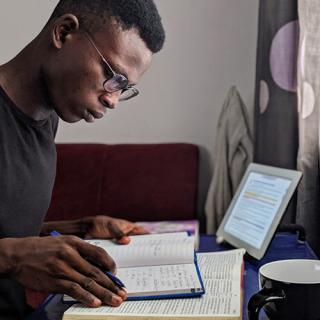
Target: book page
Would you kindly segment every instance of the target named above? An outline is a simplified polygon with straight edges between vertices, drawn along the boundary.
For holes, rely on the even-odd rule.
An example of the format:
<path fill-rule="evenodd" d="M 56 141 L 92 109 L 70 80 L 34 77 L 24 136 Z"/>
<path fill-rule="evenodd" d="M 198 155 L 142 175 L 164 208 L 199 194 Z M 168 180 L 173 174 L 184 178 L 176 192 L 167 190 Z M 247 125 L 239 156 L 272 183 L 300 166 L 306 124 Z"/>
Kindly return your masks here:
<path fill-rule="evenodd" d="M 151 235 L 131 236 L 131 242 L 127 245 L 119 245 L 109 240 L 99 240 L 101 239 L 88 240 L 89 243 L 96 245 L 106 250 L 109 255 L 114 259 L 118 268 L 129 267 L 158 265 L 177 264 L 192 263 L 194 260 L 194 239 L 192 236 L 188 236 L 184 231 L 180 233 L 156 234 Z"/>
<path fill-rule="evenodd" d="M 197 254 L 199 266 L 206 290 L 205 294 L 199 298 L 187 299 L 174 299 L 143 301 L 128 301 L 116 308 L 105 306 L 98 308 L 88 308 L 82 305 L 75 305 L 66 311 L 65 315 L 100 315 L 109 316 L 113 315 L 124 316 L 130 319 L 130 316 L 150 317 L 158 315 L 164 317 L 189 317 L 191 318 L 204 316 L 217 317 L 232 317 L 240 319 L 242 310 L 241 295 L 242 269 L 244 249 L 238 249 L 224 252 L 202 253 Z"/>
<path fill-rule="evenodd" d="M 123 268 L 119 269 L 117 275 L 125 285 L 129 296 L 153 296 L 161 294 L 190 293 L 202 291 L 201 285 L 195 264 L 170 265 L 154 266 L 129 268 Z"/>

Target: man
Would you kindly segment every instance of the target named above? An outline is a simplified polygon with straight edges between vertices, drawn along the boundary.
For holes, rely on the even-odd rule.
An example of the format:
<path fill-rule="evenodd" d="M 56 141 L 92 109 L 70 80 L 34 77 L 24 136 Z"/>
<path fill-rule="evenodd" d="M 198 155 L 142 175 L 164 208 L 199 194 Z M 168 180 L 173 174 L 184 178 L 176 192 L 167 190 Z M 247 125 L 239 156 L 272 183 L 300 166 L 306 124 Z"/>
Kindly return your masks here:
<path fill-rule="evenodd" d="M 164 32 L 158 12 L 152 0 L 60 0 L 47 24 L 37 37 L 13 59 L 0 67 L 0 258 L 0 319 L 20 319 L 26 315 L 27 309 L 24 294 L 24 288 L 49 292 L 66 293 L 89 306 L 96 307 L 102 304 L 119 306 L 126 297 L 126 293 L 111 282 L 102 270 L 115 271 L 115 264 L 107 253 L 70 234 L 81 234 L 85 237 L 116 237 L 120 243 L 128 243 L 128 235 L 142 232 L 132 223 L 103 216 L 83 218 L 77 221 L 42 223 L 49 205 L 55 174 L 56 158 L 54 140 L 59 116 L 62 120 L 72 123 L 84 119 L 87 123 L 102 118 L 108 109 L 113 109 L 119 101 L 128 99 L 138 94 L 134 86 L 149 67 L 154 53 L 160 51 L 164 41 Z M 65 235 L 57 237 L 44 236 L 38 237 L 40 233 L 47 236 L 53 228 Z"/>

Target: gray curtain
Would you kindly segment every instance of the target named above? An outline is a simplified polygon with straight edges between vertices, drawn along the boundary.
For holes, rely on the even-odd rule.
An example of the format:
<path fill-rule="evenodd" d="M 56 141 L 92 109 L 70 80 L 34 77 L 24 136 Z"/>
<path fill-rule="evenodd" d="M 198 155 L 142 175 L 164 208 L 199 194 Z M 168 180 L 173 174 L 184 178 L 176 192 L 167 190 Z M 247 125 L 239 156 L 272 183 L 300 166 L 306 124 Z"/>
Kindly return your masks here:
<path fill-rule="evenodd" d="M 320 206 L 319 179 L 319 115 L 320 93 L 320 0 L 299 0 L 299 12 L 300 34 L 298 72 L 299 141 L 298 167 L 303 173 L 303 178 L 298 191 L 297 222 L 303 225 L 307 232 L 307 240 L 320 256 L 320 214 L 319 210 Z"/>
<path fill-rule="evenodd" d="M 259 26 L 257 56 L 255 105 L 255 135 L 254 162 L 292 169 L 296 169 L 297 165 L 298 139 L 297 85 L 297 62 L 299 33 L 297 0 L 261 0 L 259 12 Z M 283 223 L 295 222 L 296 208 L 296 203 L 294 198 L 285 214 Z"/>

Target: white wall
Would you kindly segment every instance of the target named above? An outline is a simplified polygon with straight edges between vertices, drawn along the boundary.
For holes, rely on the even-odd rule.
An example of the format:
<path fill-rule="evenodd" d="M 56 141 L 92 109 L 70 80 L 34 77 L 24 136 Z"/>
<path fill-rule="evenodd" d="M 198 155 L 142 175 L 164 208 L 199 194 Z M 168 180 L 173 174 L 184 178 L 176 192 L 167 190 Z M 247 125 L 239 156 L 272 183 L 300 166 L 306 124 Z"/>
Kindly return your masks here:
<path fill-rule="evenodd" d="M 167 142 L 190 142 L 201 146 L 201 183 L 199 203 L 202 208 L 212 169 L 211 163 L 214 152 L 214 138 L 218 116 L 225 96 L 231 84 L 237 86 L 252 116 L 253 104 L 258 11 L 258 0 L 156 0 L 167 34 L 165 48 L 155 56 L 152 67 L 142 80 L 139 86 L 141 93 L 136 99 L 118 106 L 116 110 L 109 112 L 106 118 L 98 121 L 93 125 L 84 123 L 73 124 L 61 123 L 56 142 L 100 142 L 104 143 Z M 12 57 L 38 33 L 48 18 L 58 0 L 2 0 L 0 6 L 0 37 L 1 41 L 0 64 Z"/>

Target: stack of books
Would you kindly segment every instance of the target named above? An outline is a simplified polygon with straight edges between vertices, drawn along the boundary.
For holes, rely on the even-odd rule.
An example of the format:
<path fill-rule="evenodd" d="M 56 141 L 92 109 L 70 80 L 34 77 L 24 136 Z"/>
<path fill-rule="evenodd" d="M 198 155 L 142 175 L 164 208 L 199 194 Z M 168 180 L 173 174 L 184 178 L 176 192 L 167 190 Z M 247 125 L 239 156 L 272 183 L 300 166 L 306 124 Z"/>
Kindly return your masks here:
<path fill-rule="evenodd" d="M 167 221 L 156 221 L 148 222 L 142 221 L 144 222 L 137 222 L 137 224 L 143 227 L 149 232 L 152 234 L 164 233 L 179 232 L 188 232 L 189 234 L 194 236 L 195 244 L 194 242 L 195 247 L 195 250 L 198 250 L 199 246 L 200 237 L 199 236 L 199 224 L 198 220 L 169 220 Z"/>

